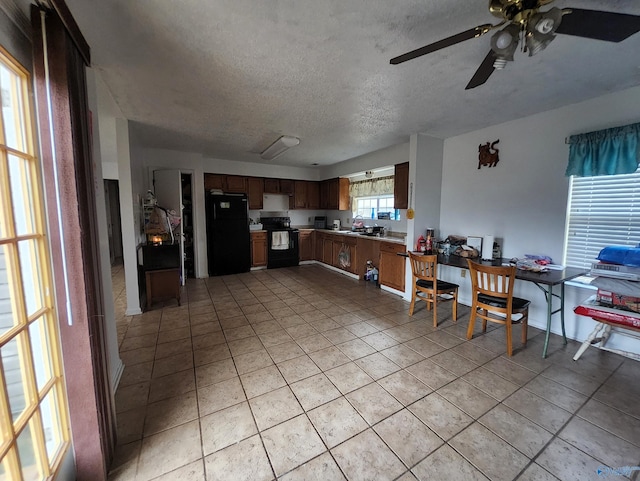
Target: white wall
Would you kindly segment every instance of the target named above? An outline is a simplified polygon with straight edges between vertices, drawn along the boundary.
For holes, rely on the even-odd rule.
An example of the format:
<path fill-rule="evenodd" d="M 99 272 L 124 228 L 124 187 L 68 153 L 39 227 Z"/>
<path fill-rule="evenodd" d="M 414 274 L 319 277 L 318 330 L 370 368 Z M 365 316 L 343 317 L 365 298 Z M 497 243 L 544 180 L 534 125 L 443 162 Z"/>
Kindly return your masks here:
<path fill-rule="evenodd" d="M 96 207 L 97 223 L 99 239 L 102 291 L 105 320 L 104 324 L 108 363 L 109 363 L 111 387 L 115 393 L 124 367 L 119 355 L 111 274 L 109 242 L 104 186 L 103 162 L 108 162 L 117 166 L 117 158 L 104 151 L 102 147 L 109 143 L 108 134 L 101 128 L 102 110 L 100 106 L 106 103 L 105 98 L 106 90 L 101 80 L 92 69 L 87 69 L 87 84 L 89 108 L 93 112 L 92 119 L 93 141 L 92 145 L 93 149 L 92 153 L 95 167 Z M 107 138 L 103 139 L 103 132 Z"/>
<path fill-rule="evenodd" d="M 320 179 L 326 179 L 349 176 L 353 174 L 390 166 L 409 161 L 409 142 L 407 142 L 376 151 L 335 164 L 320 168 Z"/>
<path fill-rule="evenodd" d="M 640 86 L 628 90 L 447 139 L 444 143 L 440 229 L 441 234 L 480 235 L 494 235 L 503 245 L 503 257 L 521 257 L 525 254 L 542 254 L 551 256 L 556 263 L 563 263 L 566 210 L 569 180 L 564 175 L 568 157 L 568 147 L 565 143 L 565 136 L 636 122 L 640 114 Z M 591 320 L 573 314 L 573 307 L 592 293 L 583 289 L 567 287 L 567 300 L 565 308 L 567 335 L 583 341 L 593 324 Z M 531 326 L 544 327 L 546 323 L 546 304 L 542 293 L 532 283 L 518 282 L 516 295 L 532 299 Z M 495 168 L 478 167 L 478 145 L 498 140 L 500 162 Z M 460 283 L 462 301 L 469 300 L 469 280 L 460 278 L 460 270 L 444 267 L 441 271 L 444 279 Z M 610 341 L 613 347 L 620 343 L 628 345 L 626 340 L 614 335 Z M 559 320 L 554 315 L 553 332 L 560 333 Z"/>

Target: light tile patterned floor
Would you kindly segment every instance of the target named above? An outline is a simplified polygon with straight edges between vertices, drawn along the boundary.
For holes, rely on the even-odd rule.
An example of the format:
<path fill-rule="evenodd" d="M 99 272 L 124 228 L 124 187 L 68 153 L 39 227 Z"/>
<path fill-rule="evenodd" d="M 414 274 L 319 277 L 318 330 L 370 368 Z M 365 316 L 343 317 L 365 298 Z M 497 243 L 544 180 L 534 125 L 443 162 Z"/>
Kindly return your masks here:
<path fill-rule="evenodd" d="M 412 318 L 407 315 L 409 304 L 369 283 L 358 282 L 313 264 L 202 280 L 188 280 L 181 308 L 171 302 L 122 322 L 121 354 L 126 367 L 116 395 L 119 443 L 109 480 L 267 481 L 330 480 L 580 480 L 600 479 L 598 467 L 640 466 L 640 368 L 639 362 L 590 348 L 578 362 L 571 361 L 579 343 L 564 344 L 553 335 L 548 359 L 541 359 L 543 335 L 531 327 L 527 349 L 518 349 L 511 359 L 506 358 L 503 328 L 493 328 L 469 341 L 465 340 L 469 309 L 461 306 L 457 325 L 452 322 L 449 304 L 439 306 L 440 326 L 435 330 L 423 303 Z"/>

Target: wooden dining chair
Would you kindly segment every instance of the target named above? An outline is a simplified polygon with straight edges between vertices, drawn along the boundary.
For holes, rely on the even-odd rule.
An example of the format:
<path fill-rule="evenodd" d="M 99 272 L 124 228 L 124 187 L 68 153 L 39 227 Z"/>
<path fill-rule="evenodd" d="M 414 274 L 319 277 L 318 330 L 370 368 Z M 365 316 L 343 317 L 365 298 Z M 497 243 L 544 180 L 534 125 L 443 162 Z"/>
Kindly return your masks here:
<path fill-rule="evenodd" d="M 413 279 L 412 297 L 409 315 L 413 314 L 416 300 L 421 300 L 426 302 L 428 311 L 433 307 L 433 325 L 437 328 L 437 306 L 438 302 L 451 300 L 453 303 L 452 310 L 453 320 L 457 322 L 457 299 L 459 285 L 443 281 L 437 279 L 437 255 L 421 255 L 408 252 L 411 264 Z M 441 297 L 446 294 L 452 297 Z"/>
<path fill-rule="evenodd" d="M 529 300 L 524 299 L 513 296 L 516 271 L 516 266 L 492 266 L 479 264 L 468 260 L 472 289 L 472 302 L 470 318 L 467 334 L 467 340 L 472 339 L 476 317 L 480 317 L 482 321 L 482 331 L 486 332 L 487 321 L 505 325 L 507 349 L 507 356 L 512 356 L 513 349 L 512 336 L 512 324 L 522 324 L 521 338 L 523 346 L 526 346 L 527 338 L 528 314 Z M 514 320 L 513 315 L 519 315 L 519 318 Z"/>

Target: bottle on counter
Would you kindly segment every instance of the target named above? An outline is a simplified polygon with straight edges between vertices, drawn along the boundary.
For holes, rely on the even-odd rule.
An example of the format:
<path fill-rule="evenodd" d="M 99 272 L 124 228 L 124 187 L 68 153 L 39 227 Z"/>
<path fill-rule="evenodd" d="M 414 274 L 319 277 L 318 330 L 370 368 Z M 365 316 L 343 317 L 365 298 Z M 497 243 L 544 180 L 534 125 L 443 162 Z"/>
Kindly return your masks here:
<path fill-rule="evenodd" d="M 425 253 L 428 255 L 432 255 L 434 251 L 433 246 L 433 238 L 435 231 L 434 229 L 428 228 L 426 231 Z"/>

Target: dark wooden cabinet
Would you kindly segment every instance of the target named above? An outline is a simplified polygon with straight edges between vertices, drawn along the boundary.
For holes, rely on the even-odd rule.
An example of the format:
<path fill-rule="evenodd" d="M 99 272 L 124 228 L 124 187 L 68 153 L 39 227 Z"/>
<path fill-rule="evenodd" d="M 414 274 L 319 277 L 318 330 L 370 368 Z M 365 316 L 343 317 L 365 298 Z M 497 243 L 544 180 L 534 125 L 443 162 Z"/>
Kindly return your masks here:
<path fill-rule="evenodd" d="M 299 261 L 308 261 L 314 259 L 314 231 L 308 230 L 301 230 L 299 233 Z"/>
<path fill-rule="evenodd" d="M 377 268 L 379 266 L 380 250 L 380 241 L 369 239 L 363 236 L 357 237 L 357 252 L 358 252 L 356 268 L 355 272 L 359 275 L 360 279 L 364 279 L 366 272 L 366 263 L 369 259 Z"/>
<path fill-rule="evenodd" d="M 380 242 L 379 279 L 380 284 L 387 286 L 400 291 L 404 291 L 405 281 L 405 270 L 406 258 L 396 254 L 399 252 L 404 252 L 405 246 L 399 244 L 386 242 Z"/>
<path fill-rule="evenodd" d="M 225 190 L 225 175 L 218 174 L 214 174 L 204 173 L 204 183 L 205 191 L 214 189 L 219 190 Z"/>
<path fill-rule="evenodd" d="M 322 262 L 329 265 L 334 265 L 333 258 L 333 240 L 331 235 L 328 235 L 323 238 L 322 245 Z"/>
<path fill-rule="evenodd" d="M 295 187 L 295 181 L 287 179 L 280 179 L 280 194 L 283 194 L 292 196 L 294 195 Z"/>
<path fill-rule="evenodd" d="M 226 175 L 226 187 L 225 191 L 232 193 L 247 193 L 247 178 L 243 176 Z"/>
<path fill-rule="evenodd" d="M 349 185 L 349 179 L 345 178 L 336 178 L 323 181 L 320 184 L 320 209 L 339 210 L 349 210 L 350 206 Z"/>
<path fill-rule="evenodd" d="M 409 201 L 409 161 L 401 164 L 396 164 L 394 167 L 394 209 L 407 209 Z"/>
<path fill-rule="evenodd" d="M 247 180 L 248 202 L 250 210 L 258 210 L 263 208 L 264 179 L 257 177 L 249 177 Z"/>
<path fill-rule="evenodd" d="M 307 192 L 307 208 L 310 209 L 316 209 L 316 210 L 320 208 L 320 200 L 319 187 L 320 183 L 315 181 L 308 181 L 306 186 Z"/>
<path fill-rule="evenodd" d="M 212 174 L 206 173 L 204 176 L 204 182 L 205 190 L 216 189 L 231 193 L 247 193 L 247 177 L 241 176 L 218 174 Z"/>
<path fill-rule="evenodd" d="M 265 178 L 264 181 L 264 193 L 269 194 L 279 194 L 280 192 L 280 179 L 269 178 Z"/>
<path fill-rule="evenodd" d="M 308 208 L 307 189 L 307 181 L 302 181 L 296 180 L 294 183 L 294 209 L 303 209 Z"/>
<path fill-rule="evenodd" d="M 267 266 L 267 232 L 261 231 L 251 232 L 251 249 L 252 259 L 251 266 L 256 267 Z"/>

